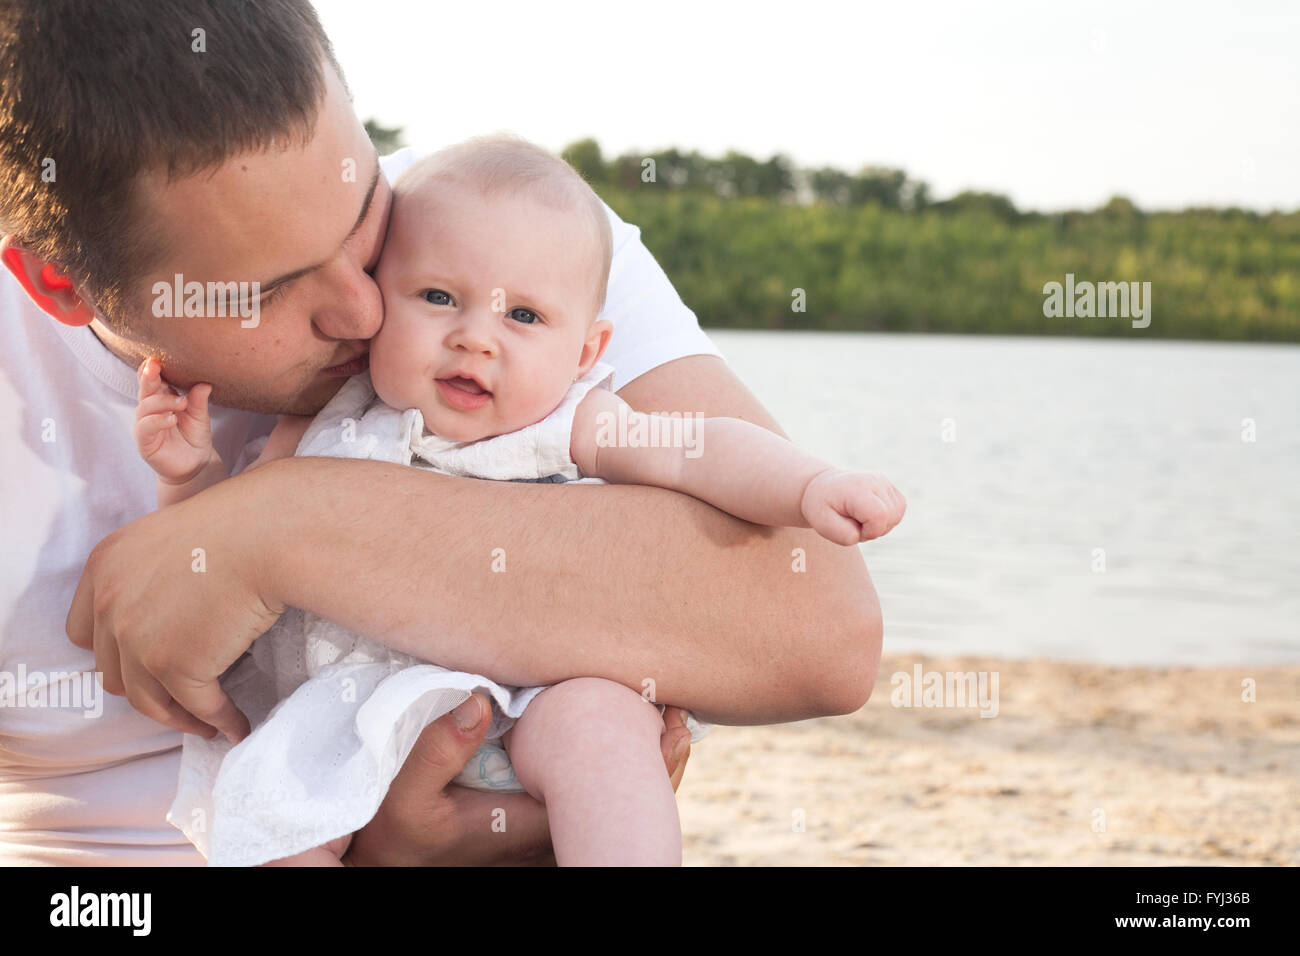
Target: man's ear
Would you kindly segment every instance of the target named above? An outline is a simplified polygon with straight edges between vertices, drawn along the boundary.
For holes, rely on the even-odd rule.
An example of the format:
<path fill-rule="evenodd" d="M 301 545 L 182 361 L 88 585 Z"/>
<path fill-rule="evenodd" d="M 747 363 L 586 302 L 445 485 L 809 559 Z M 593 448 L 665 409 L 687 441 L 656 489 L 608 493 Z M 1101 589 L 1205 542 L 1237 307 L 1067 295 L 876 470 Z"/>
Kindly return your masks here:
<path fill-rule="evenodd" d="M 60 322 L 72 326 L 87 326 L 95 317 L 95 311 L 78 293 L 69 279 L 60 273 L 57 267 L 39 258 L 20 245 L 11 234 L 0 237 L 0 260 L 15 277 L 29 297 L 44 311 Z"/>
<path fill-rule="evenodd" d="M 607 346 L 613 331 L 612 323 L 607 320 L 599 320 L 592 325 L 580 356 L 578 371 L 575 381 L 586 375 L 603 354 Z"/>

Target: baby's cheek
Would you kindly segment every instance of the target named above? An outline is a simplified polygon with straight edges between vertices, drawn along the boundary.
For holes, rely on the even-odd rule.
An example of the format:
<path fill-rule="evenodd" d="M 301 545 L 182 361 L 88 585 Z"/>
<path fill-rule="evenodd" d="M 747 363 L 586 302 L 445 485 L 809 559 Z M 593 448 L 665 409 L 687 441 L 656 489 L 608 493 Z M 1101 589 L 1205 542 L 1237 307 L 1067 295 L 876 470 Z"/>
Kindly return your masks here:
<path fill-rule="evenodd" d="M 520 422 L 512 427 L 516 429 L 540 421 L 548 416 L 557 406 L 563 398 L 572 382 L 571 375 L 567 378 L 560 376 L 539 376 L 529 379 L 528 386 L 515 395 L 518 400 L 517 407 L 511 410 L 511 417 Z"/>
<path fill-rule="evenodd" d="M 371 341 L 370 359 L 369 366 L 372 383 L 378 396 L 387 404 L 396 408 L 410 407 L 407 394 L 410 378 L 404 362 L 408 354 L 402 347 L 394 324 L 386 323 Z"/>
<path fill-rule="evenodd" d="M 370 355 L 369 368 L 372 384 L 378 397 L 390 406 L 394 406 L 392 391 L 389 380 L 387 364 L 384 360 L 383 353 L 375 348 L 372 339 L 372 349 Z"/>

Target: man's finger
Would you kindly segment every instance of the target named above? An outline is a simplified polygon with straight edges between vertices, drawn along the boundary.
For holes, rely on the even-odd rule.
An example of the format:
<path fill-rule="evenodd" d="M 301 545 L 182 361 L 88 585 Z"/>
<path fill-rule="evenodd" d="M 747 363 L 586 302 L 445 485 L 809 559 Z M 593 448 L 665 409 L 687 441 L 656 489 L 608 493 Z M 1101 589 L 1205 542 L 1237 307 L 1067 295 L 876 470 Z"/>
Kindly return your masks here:
<path fill-rule="evenodd" d="M 119 650 L 115 637 L 102 625 L 98 630 L 94 645 L 95 667 L 102 675 L 102 685 L 105 691 L 116 696 L 124 696 L 125 690 L 121 669 Z"/>
<path fill-rule="evenodd" d="M 185 733 L 191 733 L 209 740 L 222 733 L 219 729 L 200 720 L 187 712 L 176 701 L 169 698 L 167 705 L 167 717 L 161 722 Z"/>
<path fill-rule="evenodd" d="M 667 706 L 663 715 L 665 731 L 661 736 L 661 752 L 675 792 L 681 780 L 689 754 L 690 744 L 690 732 L 685 723 L 685 711 L 679 707 Z"/>
<path fill-rule="evenodd" d="M 669 778 L 674 792 L 676 792 L 684 775 L 690 752 L 690 736 L 689 731 L 676 736 L 676 746 L 681 757 L 669 774 Z"/>
<path fill-rule="evenodd" d="M 239 710 L 217 682 L 214 680 L 200 685 L 182 686 L 176 682 L 169 684 L 163 681 L 163 686 L 182 709 L 201 721 L 220 730 L 234 745 L 243 740 L 251 730 L 246 716 Z"/>
<path fill-rule="evenodd" d="M 217 728 L 207 724 L 185 711 L 171 696 L 159 681 L 139 663 L 123 663 L 123 679 L 127 687 L 127 699 L 134 709 L 159 723 L 185 733 L 193 734 L 209 739 L 218 734 Z"/>
<path fill-rule="evenodd" d="M 444 715 L 424 729 L 389 790 L 389 796 L 400 802 L 408 795 L 413 799 L 426 800 L 443 789 L 457 775 L 480 745 L 490 725 L 488 703 L 482 695 L 474 694 L 454 711 Z M 464 719 L 467 712 L 471 715 L 469 726 L 461 727 L 457 718 Z M 477 706 L 477 721 L 473 721 L 473 707 Z"/>
<path fill-rule="evenodd" d="M 355 835 L 345 861 L 354 865 L 483 865 L 482 840 L 465 842 L 467 820 L 487 819 L 484 830 L 494 849 L 507 850 L 521 837 L 533 832 L 533 843 L 547 833 L 544 812 L 539 829 L 525 802 L 510 811 L 509 837 L 490 831 L 493 808 L 516 805 L 514 798 L 522 796 L 538 807 L 526 794 L 503 794 L 476 791 L 448 784 L 468 761 L 491 726 L 489 705 L 483 695 L 473 695 L 456 709 L 464 708 L 459 715 L 449 712 L 425 728 L 393 781 L 375 817 Z M 470 714 L 467 727 L 456 720 Z"/>
<path fill-rule="evenodd" d="M 686 729 L 686 724 L 685 719 L 686 711 L 682 708 L 671 705 L 666 705 L 662 717 L 666 731 L 673 731 L 679 729 Z"/>
<path fill-rule="evenodd" d="M 94 627 L 93 602 L 93 587 L 88 572 L 84 569 L 75 591 L 65 623 L 65 630 L 69 639 L 74 645 L 89 650 L 93 649 Z"/>

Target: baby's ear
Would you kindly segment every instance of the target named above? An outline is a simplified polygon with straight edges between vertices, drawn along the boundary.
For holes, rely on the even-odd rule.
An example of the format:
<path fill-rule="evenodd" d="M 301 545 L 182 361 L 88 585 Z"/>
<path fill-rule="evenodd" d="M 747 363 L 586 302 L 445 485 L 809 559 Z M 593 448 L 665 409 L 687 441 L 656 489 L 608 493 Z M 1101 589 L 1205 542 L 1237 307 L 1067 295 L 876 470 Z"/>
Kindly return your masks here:
<path fill-rule="evenodd" d="M 578 371 L 575 381 L 585 375 L 593 367 L 603 354 L 609 342 L 613 329 L 612 323 L 607 320 L 598 320 L 592 324 L 580 355 Z"/>

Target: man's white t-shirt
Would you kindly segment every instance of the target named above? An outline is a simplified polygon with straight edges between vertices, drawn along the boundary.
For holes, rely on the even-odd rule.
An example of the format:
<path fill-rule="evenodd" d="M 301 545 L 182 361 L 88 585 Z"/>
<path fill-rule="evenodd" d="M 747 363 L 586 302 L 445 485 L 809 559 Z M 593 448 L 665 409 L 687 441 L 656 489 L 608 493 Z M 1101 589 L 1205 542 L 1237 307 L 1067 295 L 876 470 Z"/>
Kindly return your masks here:
<path fill-rule="evenodd" d="M 136 392 L 135 370 L 108 351 L 88 327 L 65 327 L 37 309 L 6 270 L 0 270 L 0 447 L 6 449 L 0 479 L 0 528 L 5 529 L 0 587 L 0 865 L 201 865 L 204 859 L 164 818 L 176 790 L 181 734 L 135 712 L 124 698 L 103 693 L 93 679 L 94 655 L 69 643 L 65 618 L 89 551 L 107 534 L 156 508 L 154 472 L 139 458 L 132 434 Z M 719 354 L 642 242 L 639 229 L 609 211 L 615 248 L 604 311 L 615 328 L 603 360 L 615 368 L 615 390 L 660 364 L 686 355 Z M 238 470 L 248 461 L 247 444 L 269 433 L 275 417 L 213 406 L 211 418 L 217 451 Z M 409 147 L 382 160 L 390 181 L 418 157 Z"/>

